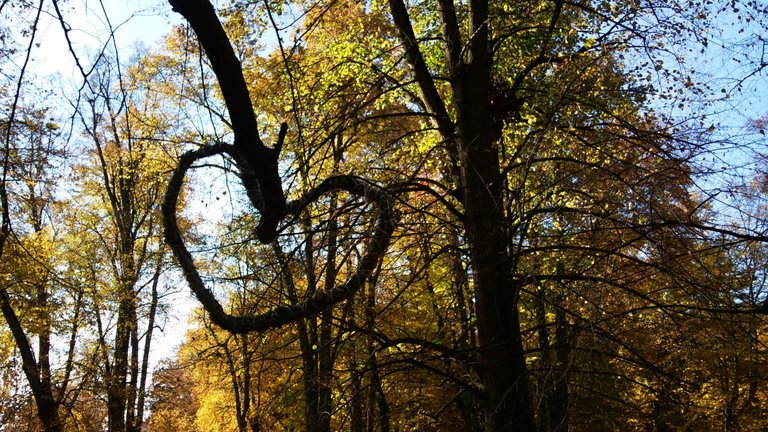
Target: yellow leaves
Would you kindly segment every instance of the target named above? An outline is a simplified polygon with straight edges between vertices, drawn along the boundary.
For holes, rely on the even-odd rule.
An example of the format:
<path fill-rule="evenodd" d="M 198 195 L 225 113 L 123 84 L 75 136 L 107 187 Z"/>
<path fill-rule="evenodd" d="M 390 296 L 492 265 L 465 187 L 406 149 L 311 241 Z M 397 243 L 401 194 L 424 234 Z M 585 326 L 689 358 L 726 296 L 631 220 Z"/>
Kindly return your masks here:
<path fill-rule="evenodd" d="M 195 425 L 197 429 L 201 431 L 220 432 L 229 432 L 237 429 L 234 406 L 230 388 L 227 387 L 222 389 L 209 389 L 202 394 L 199 401 L 201 406 L 197 411 L 195 419 Z"/>
<path fill-rule="evenodd" d="M 3 269 L 2 273 L 13 280 L 24 285 L 34 285 L 45 283 L 53 270 L 52 266 L 55 258 L 56 246 L 51 228 L 45 228 L 41 231 L 19 237 L 11 237 L 5 246 L 0 263 Z"/>

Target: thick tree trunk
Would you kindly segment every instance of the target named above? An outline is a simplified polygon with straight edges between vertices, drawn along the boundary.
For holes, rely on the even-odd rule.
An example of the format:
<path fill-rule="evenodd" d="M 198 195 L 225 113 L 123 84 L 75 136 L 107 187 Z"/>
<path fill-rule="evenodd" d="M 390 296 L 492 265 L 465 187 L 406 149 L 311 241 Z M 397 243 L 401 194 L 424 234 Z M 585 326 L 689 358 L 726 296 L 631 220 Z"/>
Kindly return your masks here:
<path fill-rule="evenodd" d="M 124 270 L 124 274 L 120 276 L 117 318 L 114 343 L 112 368 L 107 389 L 108 421 L 109 432 L 122 432 L 127 431 L 127 414 L 130 389 L 128 380 L 129 364 L 129 349 L 131 345 L 131 337 L 136 328 L 136 322 L 135 265 L 133 257 L 133 250 L 134 242 L 126 234 L 121 246 L 121 254 L 120 261 Z"/>
<path fill-rule="evenodd" d="M 489 77 L 489 68 L 478 64 L 478 71 L 469 66 L 457 93 L 462 152 L 464 156 L 461 174 L 464 186 L 465 227 L 475 279 L 475 290 L 478 331 L 486 394 L 485 403 L 486 431 L 513 431 L 535 431 L 528 383 L 528 374 L 523 350 L 517 301 L 520 289 L 512 283 L 510 258 L 507 252 L 506 221 L 503 210 L 503 179 L 499 167 L 499 155 L 491 135 L 493 128 L 487 100 Z"/>
<path fill-rule="evenodd" d="M 455 88 L 459 117 L 458 121 L 462 154 L 461 176 L 464 187 L 465 227 L 475 279 L 475 291 L 478 331 L 486 394 L 485 400 L 486 430 L 496 432 L 513 430 L 526 432 L 535 430 L 519 319 L 518 304 L 519 287 L 513 284 L 511 276 L 511 261 L 507 251 L 506 221 L 503 204 L 503 176 L 499 167 L 499 155 L 492 135 L 494 128 L 488 100 L 490 77 L 487 49 L 480 47 L 465 70 Z"/>
<path fill-rule="evenodd" d="M 446 141 L 453 160 L 458 161 L 459 169 L 455 174 L 457 183 L 462 191 L 465 214 L 464 229 L 468 244 L 473 271 L 479 344 L 485 391 L 485 430 L 494 432 L 511 431 L 533 432 L 535 428 L 517 306 L 519 287 L 513 285 L 504 211 L 504 183 L 496 145 L 498 134 L 490 101 L 491 87 L 491 52 L 489 44 L 489 13 L 487 0 L 469 0 L 469 41 L 462 41 L 455 9 L 449 0 L 438 1 L 455 111 L 457 118 L 454 125 L 421 53 L 407 9 L 402 0 L 389 0 L 390 11 L 405 49 L 405 57 L 421 90 L 424 109 L 432 114 L 438 130 Z"/>
<path fill-rule="evenodd" d="M 465 188 L 466 231 L 475 280 L 475 292 L 480 355 L 484 373 L 486 430 L 495 432 L 506 431 L 535 431 L 529 393 L 528 375 L 522 343 L 517 301 L 520 289 L 512 283 L 510 275 L 511 264 L 508 256 L 505 227 L 506 223 L 502 209 L 501 178 L 496 150 L 482 129 L 476 129 L 473 121 L 464 121 L 464 125 L 471 126 L 464 129 L 466 160 L 462 165 Z"/>

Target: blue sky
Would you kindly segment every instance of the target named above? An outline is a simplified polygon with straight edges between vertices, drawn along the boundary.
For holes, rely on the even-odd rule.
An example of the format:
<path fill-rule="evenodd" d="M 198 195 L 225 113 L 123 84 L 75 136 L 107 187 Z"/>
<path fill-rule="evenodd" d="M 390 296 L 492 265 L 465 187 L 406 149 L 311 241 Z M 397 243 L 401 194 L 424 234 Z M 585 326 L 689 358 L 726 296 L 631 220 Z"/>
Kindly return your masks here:
<path fill-rule="evenodd" d="M 109 43 L 110 27 L 115 30 L 115 41 L 122 56 L 130 55 L 131 49 L 138 41 L 150 47 L 156 44 L 164 34 L 171 30 L 173 25 L 181 22 L 181 17 L 172 11 L 167 2 L 155 0 L 104 0 L 104 8 L 108 11 L 106 16 L 99 1 L 73 0 L 60 5 L 65 20 L 72 30 L 69 34 L 79 58 L 86 63 L 90 54 Z M 39 46 L 34 53 L 34 71 L 41 75 L 60 73 L 64 79 L 82 80 L 68 47 L 59 21 L 55 18 L 52 6 L 48 5 L 50 15 L 46 16 L 40 28 Z"/>

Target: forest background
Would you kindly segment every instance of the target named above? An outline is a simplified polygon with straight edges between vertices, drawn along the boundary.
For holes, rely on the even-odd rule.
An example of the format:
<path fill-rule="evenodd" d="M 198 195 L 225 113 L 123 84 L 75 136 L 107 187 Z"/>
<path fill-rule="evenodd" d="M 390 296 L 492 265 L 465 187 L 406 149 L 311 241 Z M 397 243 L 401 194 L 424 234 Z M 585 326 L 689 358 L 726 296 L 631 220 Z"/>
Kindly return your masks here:
<path fill-rule="evenodd" d="M 173 0 L 130 15 L 131 2 L 0 1 L 0 93 L 2 138 L 0 194 L 0 431 L 412 431 L 421 430 L 514 431 L 760 431 L 768 427 L 766 240 L 766 129 L 767 6 L 760 1 L 498 1 L 321 1 L 317 2 Z"/>

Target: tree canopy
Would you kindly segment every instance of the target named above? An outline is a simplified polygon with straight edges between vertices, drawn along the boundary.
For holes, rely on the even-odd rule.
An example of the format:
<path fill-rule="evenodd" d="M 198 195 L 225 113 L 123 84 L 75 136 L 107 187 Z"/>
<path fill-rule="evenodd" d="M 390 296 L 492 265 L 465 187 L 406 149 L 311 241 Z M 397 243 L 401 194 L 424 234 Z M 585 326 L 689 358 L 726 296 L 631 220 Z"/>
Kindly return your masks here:
<path fill-rule="evenodd" d="M 125 47 L 119 40 L 118 7 L 104 2 L 91 12 L 102 18 L 104 37 L 88 46 L 77 36 L 80 4 L 74 0 L 0 3 L 0 85 L 2 156 L 0 200 L 0 431 L 239 431 L 304 430 L 309 432 L 439 430 L 550 432 L 601 430 L 674 431 L 764 431 L 768 404 L 766 248 L 767 244 L 764 78 L 768 8 L 758 1 L 596 0 L 347 1 L 170 0 L 161 9 L 175 20 L 156 44 Z M 58 81 L 33 72 L 46 48 L 39 35 L 49 23 L 61 32 L 76 77 Z M 167 358 L 156 357 L 158 343 L 176 345 Z M 178 306 L 194 297 L 196 306 L 185 313 Z"/>

